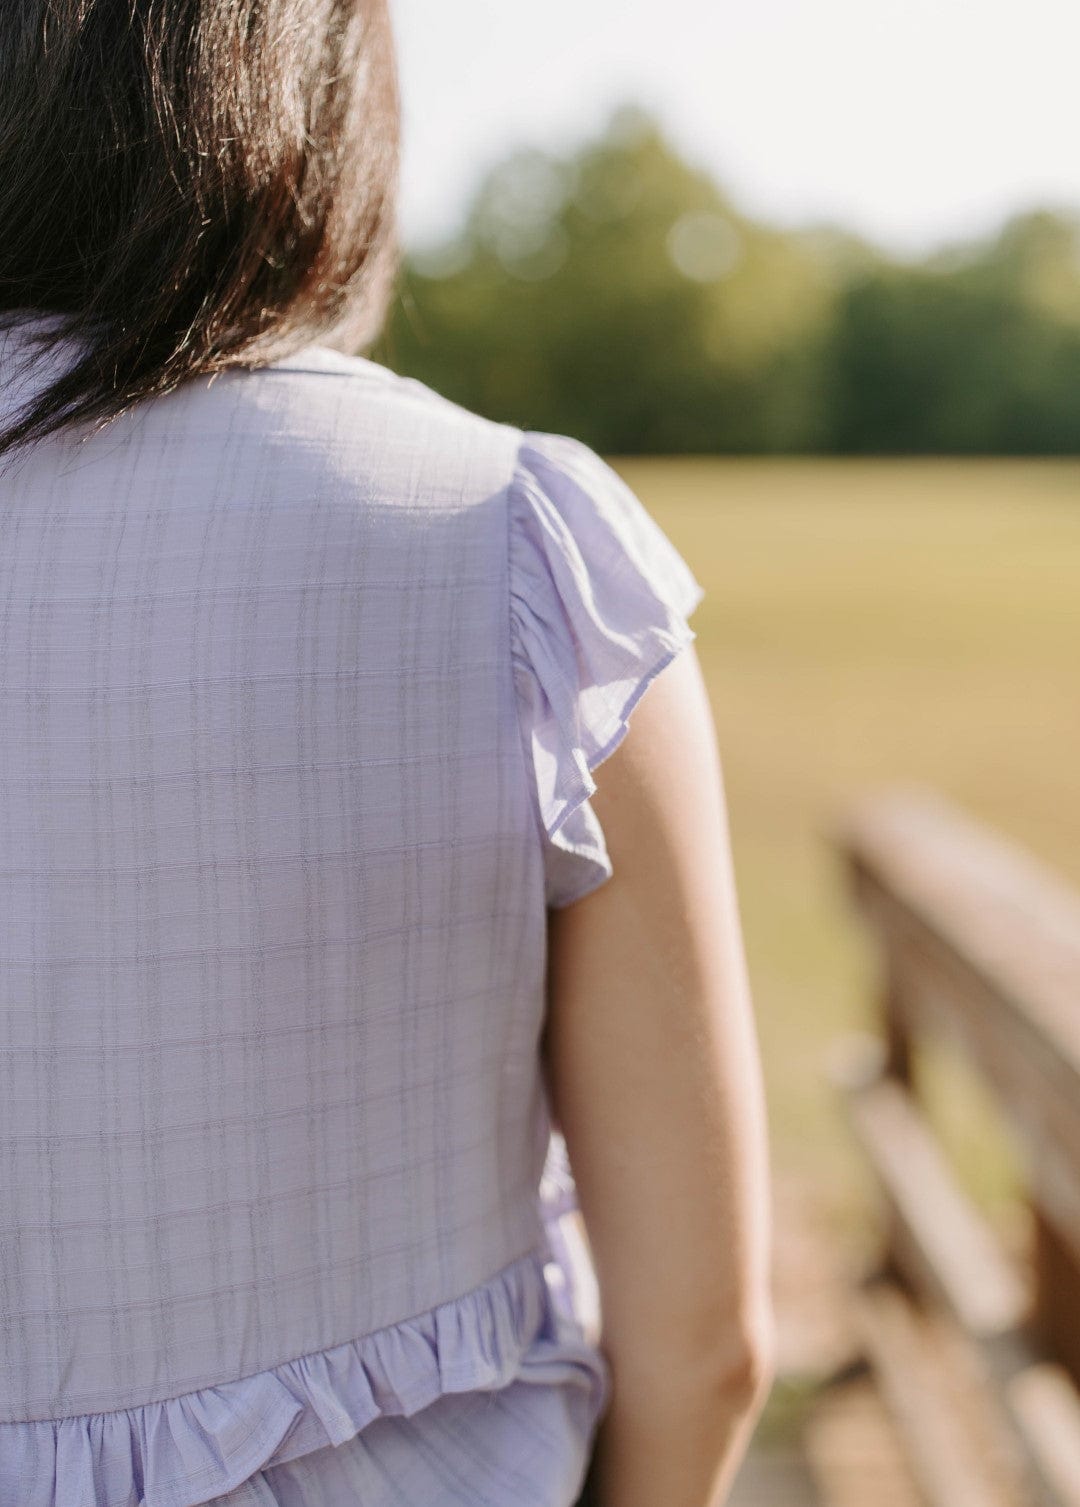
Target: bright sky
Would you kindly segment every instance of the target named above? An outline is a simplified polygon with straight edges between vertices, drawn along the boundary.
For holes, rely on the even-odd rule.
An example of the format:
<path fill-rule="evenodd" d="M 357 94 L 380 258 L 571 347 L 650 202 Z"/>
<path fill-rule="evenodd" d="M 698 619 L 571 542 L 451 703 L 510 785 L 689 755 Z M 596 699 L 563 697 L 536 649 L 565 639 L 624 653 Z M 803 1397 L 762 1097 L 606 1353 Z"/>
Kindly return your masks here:
<path fill-rule="evenodd" d="M 453 228 L 481 171 L 515 144 L 568 148 L 601 126 L 614 103 L 629 98 L 653 107 L 679 149 L 714 172 L 743 209 L 780 224 L 837 221 L 900 251 L 917 252 L 939 242 L 991 230 L 1006 213 L 1039 203 L 1080 208 L 1080 2 L 1074 0 L 710 0 L 392 0 L 404 105 L 403 229 L 411 245 L 430 240 Z"/>

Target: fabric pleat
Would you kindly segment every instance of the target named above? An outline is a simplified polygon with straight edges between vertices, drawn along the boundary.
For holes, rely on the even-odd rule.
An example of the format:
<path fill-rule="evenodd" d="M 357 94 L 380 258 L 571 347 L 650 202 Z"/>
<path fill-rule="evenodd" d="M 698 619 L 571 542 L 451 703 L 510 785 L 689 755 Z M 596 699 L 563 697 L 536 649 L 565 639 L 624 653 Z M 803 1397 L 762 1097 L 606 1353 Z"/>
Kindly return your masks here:
<path fill-rule="evenodd" d="M 67 1418 L 0 1424 L 0 1502 L 27 1507 L 194 1507 L 236 1490 L 259 1472 L 359 1438 L 376 1419 L 409 1417 L 454 1394 L 493 1392 L 524 1382 L 582 1392 L 590 1428 L 607 1404 L 610 1380 L 605 1361 L 586 1340 L 575 1318 L 548 1242 L 524 1254 L 475 1290 L 415 1317 L 350 1342 L 291 1360 L 268 1371 L 136 1408 Z M 252 1482 L 252 1501 L 265 1487 Z"/>

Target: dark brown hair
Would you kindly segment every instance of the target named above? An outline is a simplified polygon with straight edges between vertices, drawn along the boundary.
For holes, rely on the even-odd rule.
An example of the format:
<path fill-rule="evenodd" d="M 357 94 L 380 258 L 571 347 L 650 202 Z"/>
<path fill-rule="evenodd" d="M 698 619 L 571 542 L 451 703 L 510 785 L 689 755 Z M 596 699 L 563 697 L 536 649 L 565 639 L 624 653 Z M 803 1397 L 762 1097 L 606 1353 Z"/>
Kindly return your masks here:
<path fill-rule="evenodd" d="M 98 429 L 135 403 L 201 374 L 273 362 L 315 341 L 357 352 L 375 338 L 384 322 L 398 266 L 395 214 L 399 139 L 397 81 L 387 0 L 21 0 L 8 8 L 0 33 L 0 331 L 28 313 L 57 316 L 35 324 L 31 339 L 39 352 L 74 339 L 79 357 L 0 432 L 0 454 L 71 424 L 99 420 Z"/>

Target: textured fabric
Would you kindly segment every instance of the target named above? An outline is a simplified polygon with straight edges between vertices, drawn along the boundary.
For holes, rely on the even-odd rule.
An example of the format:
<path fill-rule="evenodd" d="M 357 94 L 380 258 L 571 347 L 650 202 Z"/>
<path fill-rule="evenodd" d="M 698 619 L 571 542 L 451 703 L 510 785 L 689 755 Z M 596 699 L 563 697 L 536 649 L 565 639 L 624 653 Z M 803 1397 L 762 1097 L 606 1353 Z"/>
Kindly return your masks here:
<path fill-rule="evenodd" d="M 0 1507 L 193 1507 L 196 1502 L 564 1507 L 575 1499 L 611 1381 L 559 1231 L 574 1191 L 545 1102 L 538 1050 L 544 1007 L 546 910 L 589 894 L 613 872 L 589 796 L 644 687 L 694 635 L 686 619 L 704 593 L 674 547 L 612 469 L 579 442 L 492 423 L 373 363 L 316 346 L 261 371 L 232 371 L 145 402 L 99 433 L 55 435 L 0 474 Z M 35 320 L 0 336 L 0 414 L 13 412 L 52 366 L 26 366 Z"/>

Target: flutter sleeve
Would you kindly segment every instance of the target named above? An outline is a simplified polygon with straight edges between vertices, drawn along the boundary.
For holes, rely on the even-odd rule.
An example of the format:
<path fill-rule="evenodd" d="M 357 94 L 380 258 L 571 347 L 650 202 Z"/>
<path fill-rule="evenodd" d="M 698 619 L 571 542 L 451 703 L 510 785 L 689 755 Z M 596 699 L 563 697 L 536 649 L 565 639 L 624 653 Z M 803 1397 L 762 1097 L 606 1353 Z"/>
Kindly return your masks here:
<path fill-rule="evenodd" d="M 589 800 L 597 788 L 592 771 L 617 748 L 628 730 L 628 717 L 651 681 L 697 636 L 687 620 L 705 594 L 683 557 L 628 485 L 592 449 L 567 436 L 524 432 L 508 497 L 511 650 L 519 727 L 543 849 L 546 903 L 551 908 L 561 908 L 598 888 L 613 872 L 602 828 Z"/>

